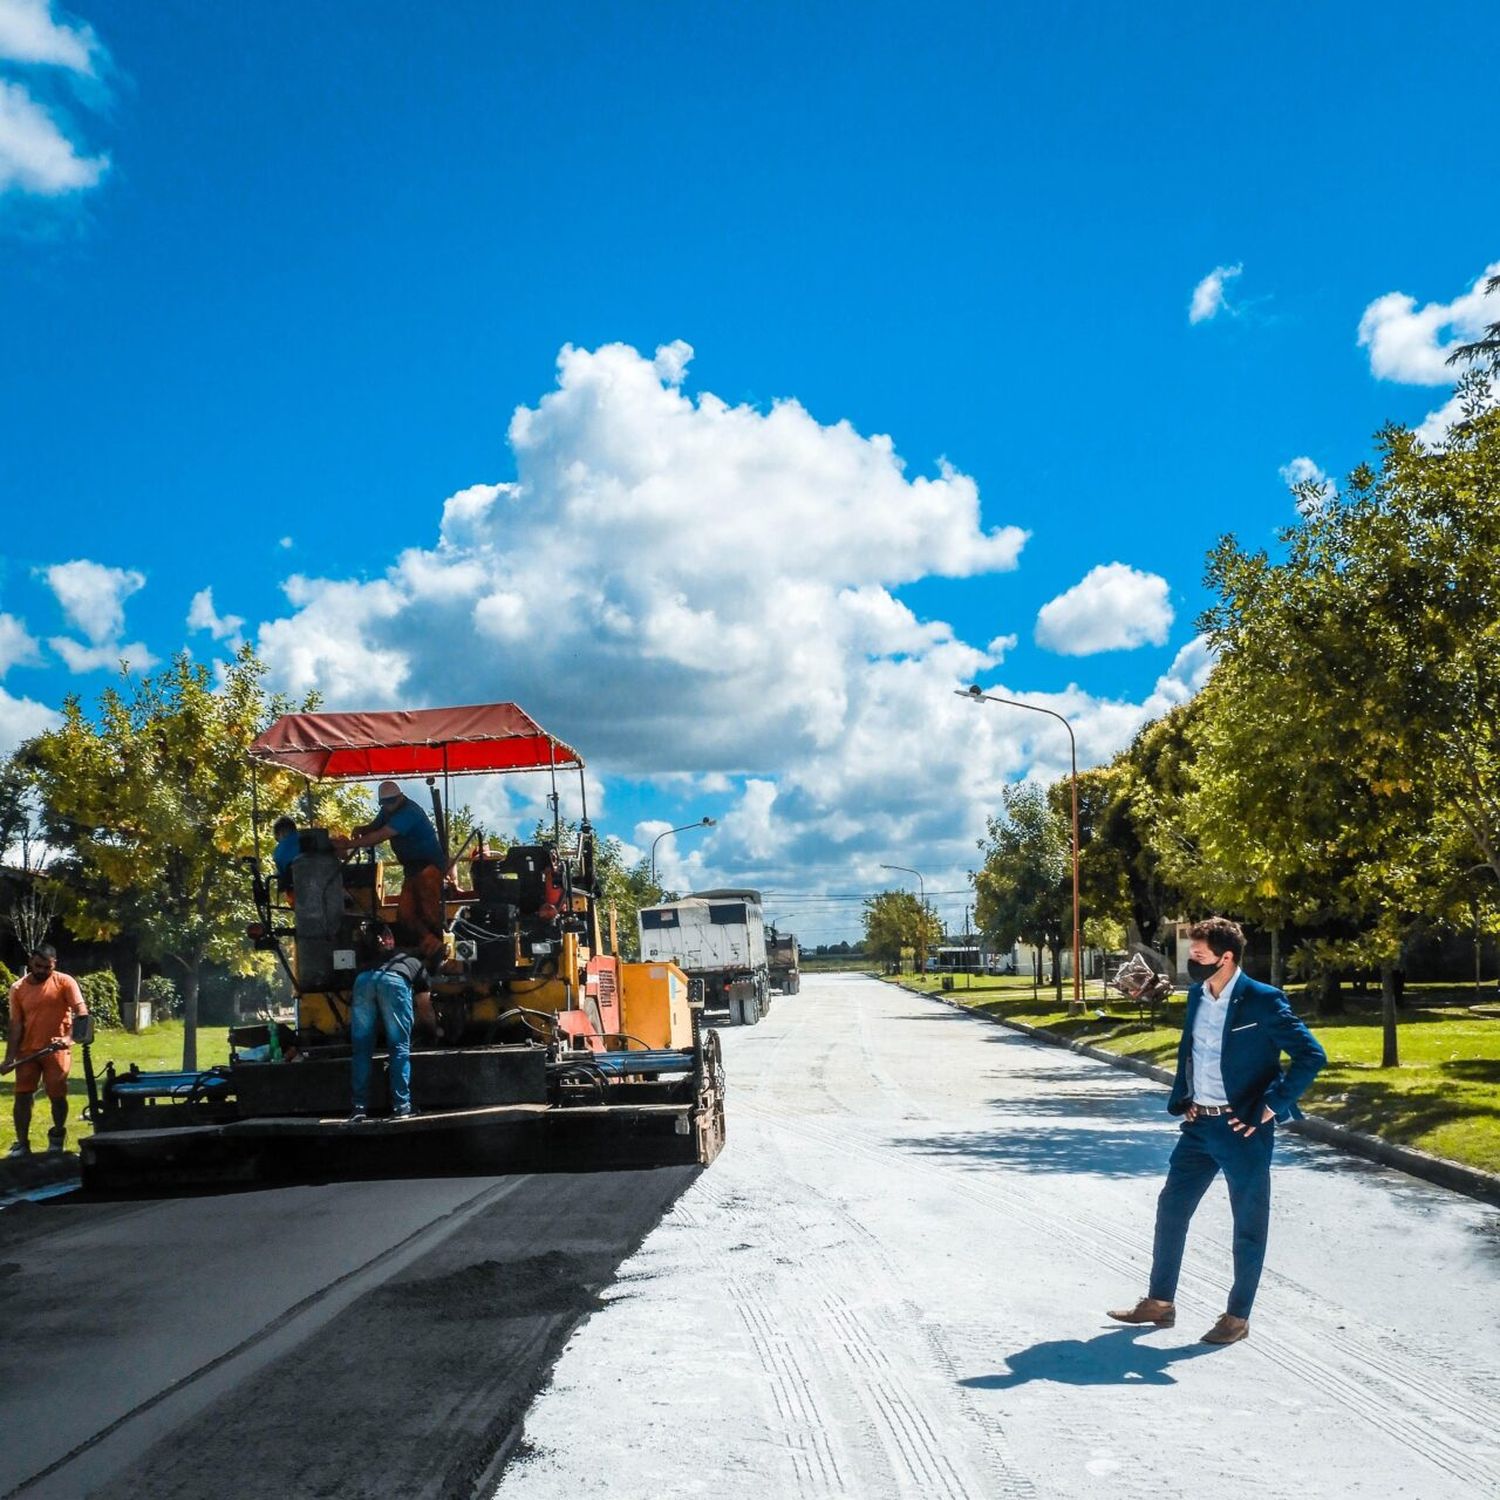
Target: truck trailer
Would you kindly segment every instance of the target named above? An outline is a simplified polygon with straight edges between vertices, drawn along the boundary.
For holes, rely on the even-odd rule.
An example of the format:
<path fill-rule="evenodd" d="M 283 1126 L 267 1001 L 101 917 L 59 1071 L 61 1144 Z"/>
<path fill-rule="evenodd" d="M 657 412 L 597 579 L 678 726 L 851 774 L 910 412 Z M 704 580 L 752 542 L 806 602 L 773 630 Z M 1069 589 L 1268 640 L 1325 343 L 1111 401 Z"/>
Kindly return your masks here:
<path fill-rule="evenodd" d="M 800 987 L 800 953 L 797 937 L 793 934 L 780 932 L 773 926 L 767 935 L 767 945 L 770 983 L 772 988 L 788 995 L 798 994 Z"/>
<path fill-rule="evenodd" d="M 638 915 L 642 959 L 653 963 L 672 962 L 702 987 L 705 1009 L 726 1012 L 732 1024 L 754 1025 L 770 1007 L 769 967 L 760 893 L 749 889 L 715 889 L 692 894 L 680 900 L 642 909 Z"/>

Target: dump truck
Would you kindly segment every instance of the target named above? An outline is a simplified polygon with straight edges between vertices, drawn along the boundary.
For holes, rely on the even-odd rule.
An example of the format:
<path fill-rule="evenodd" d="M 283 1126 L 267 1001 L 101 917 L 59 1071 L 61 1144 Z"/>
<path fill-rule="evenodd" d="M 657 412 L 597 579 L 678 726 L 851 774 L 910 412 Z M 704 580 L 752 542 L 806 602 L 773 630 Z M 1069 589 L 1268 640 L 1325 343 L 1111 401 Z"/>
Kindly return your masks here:
<path fill-rule="evenodd" d="M 223 1181 L 340 1176 L 628 1168 L 712 1162 L 724 1140 L 724 1077 L 716 1032 L 706 1027 L 684 970 L 668 958 L 630 964 L 619 955 L 612 913 L 604 912 L 580 755 L 511 702 L 470 707 L 397 712 L 289 714 L 274 722 L 250 747 L 252 800 L 259 829 L 258 787 L 263 773 L 322 781 L 425 780 L 443 850 L 440 932 L 415 930 L 395 890 L 395 866 L 318 826 L 301 826 L 286 878 L 268 872 L 257 853 L 246 861 L 256 920 L 247 927 L 246 942 L 274 957 L 295 1002 L 293 1018 L 231 1029 L 229 1064 L 192 1072 L 96 1071 L 84 1049 L 93 1134 L 80 1145 L 85 1186 L 106 1189 Z M 412 1116 L 382 1118 L 386 1078 L 377 1055 L 370 1119 L 351 1121 L 351 1005 L 362 931 L 391 928 L 399 951 L 420 951 L 432 981 L 431 1035 L 414 1037 L 411 1064 Z M 452 777 L 485 773 L 549 776 L 553 838 L 494 849 L 478 828 L 459 850 L 448 844 L 448 796 Z M 566 832 L 558 814 L 558 776 L 576 771 L 583 816 L 576 833 Z"/>
<path fill-rule="evenodd" d="M 766 940 L 768 959 L 769 981 L 772 988 L 788 995 L 796 995 L 800 989 L 800 954 L 797 937 L 793 934 L 781 932 L 773 926 L 767 933 Z"/>
<path fill-rule="evenodd" d="M 760 893 L 753 889 L 711 889 L 674 901 L 643 908 L 637 913 L 642 959 L 675 962 L 702 990 L 706 1009 L 726 1014 L 731 1024 L 755 1025 L 770 1009 L 769 969 Z"/>

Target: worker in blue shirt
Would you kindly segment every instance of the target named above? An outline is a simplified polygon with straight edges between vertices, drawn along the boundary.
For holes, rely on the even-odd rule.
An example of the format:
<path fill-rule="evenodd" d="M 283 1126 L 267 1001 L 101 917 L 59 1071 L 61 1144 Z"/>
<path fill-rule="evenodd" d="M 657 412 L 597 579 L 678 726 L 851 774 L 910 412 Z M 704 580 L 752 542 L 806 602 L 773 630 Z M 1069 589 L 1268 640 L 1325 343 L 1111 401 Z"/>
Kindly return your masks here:
<path fill-rule="evenodd" d="M 397 906 L 397 922 L 412 935 L 423 958 L 431 958 L 443 948 L 444 915 L 442 890 L 446 859 L 440 840 L 431 820 L 420 806 L 405 796 L 395 781 L 383 781 L 378 788 L 379 813 L 372 822 L 354 830 L 352 836 L 335 842 L 343 850 L 370 847 L 388 840 L 403 871 L 403 883 Z"/>
<path fill-rule="evenodd" d="M 272 832 L 276 839 L 272 857 L 281 892 L 291 903 L 294 894 L 292 866 L 300 853 L 300 834 L 295 820 L 289 816 L 282 816 L 275 821 Z"/>

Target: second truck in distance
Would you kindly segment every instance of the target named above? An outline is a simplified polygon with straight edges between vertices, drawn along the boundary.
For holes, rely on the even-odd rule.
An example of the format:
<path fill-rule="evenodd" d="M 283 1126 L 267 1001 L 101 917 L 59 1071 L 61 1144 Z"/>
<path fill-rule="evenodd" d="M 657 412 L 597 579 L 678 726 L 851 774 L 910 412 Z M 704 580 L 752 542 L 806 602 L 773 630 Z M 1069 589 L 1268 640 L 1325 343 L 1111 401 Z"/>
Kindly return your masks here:
<path fill-rule="evenodd" d="M 642 959 L 647 962 L 673 962 L 693 980 L 702 981 L 705 1009 L 727 1011 L 730 1023 L 753 1025 L 769 1010 L 771 994 L 767 950 L 760 892 L 748 889 L 719 889 L 696 893 L 680 900 L 642 909 L 638 917 Z"/>

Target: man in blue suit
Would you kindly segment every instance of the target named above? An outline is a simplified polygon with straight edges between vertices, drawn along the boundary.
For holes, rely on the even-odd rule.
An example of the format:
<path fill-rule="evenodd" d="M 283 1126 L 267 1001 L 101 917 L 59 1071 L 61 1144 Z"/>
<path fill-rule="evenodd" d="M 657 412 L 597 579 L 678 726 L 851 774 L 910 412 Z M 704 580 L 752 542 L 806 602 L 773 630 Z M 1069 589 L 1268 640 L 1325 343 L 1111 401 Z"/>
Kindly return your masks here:
<path fill-rule="evenodd" d="M 1224 917 L 1213 917 L 1191 926 L 1188 971 L 1192 980 L 1168 1110 L 1184 1120 L 1158 1203 L 1149 1293 L 1131 1309 L 1109 1311 L 1120 1322 L 1170 1327 L 1176 1322 L 1174 1301 L 1190 1218 L 1216 1175 L 1224 1173 L 1232 1211 L 1234 1276 L 1226 1311 L 1202 1341 L 1226 1345 L 1248 1337 L 1250 1313 L 1264 1262 L 1270 1206 L 1270 1168 L 1276 1122 L 1301 1117 L 1295 1103 L 1326 1062 L 1326 1054 L 1307 1027 L 1293 1014 L 1283 992 L 1246 977 L 1239 966 L 1244 947 L 1243 929 Z M 1285 1073 L 1279 1063 L 1283 1052 L 1291 1059 Z"/>

